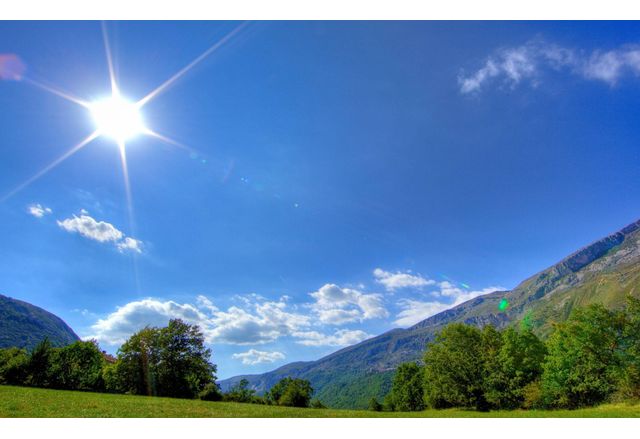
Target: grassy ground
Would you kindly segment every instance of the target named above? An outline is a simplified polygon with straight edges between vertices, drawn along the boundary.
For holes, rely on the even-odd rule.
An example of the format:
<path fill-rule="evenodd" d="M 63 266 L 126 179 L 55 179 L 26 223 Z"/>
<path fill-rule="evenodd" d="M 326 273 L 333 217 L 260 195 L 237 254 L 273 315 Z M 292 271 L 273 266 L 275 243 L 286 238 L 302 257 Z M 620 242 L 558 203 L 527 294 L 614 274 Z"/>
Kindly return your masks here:
<path fill-rule="evenodd" d="M 106 394 L 4 386 L 0 386 L 0 417 L 640 417 L 640 405 L 614 404 L 603 405 L 595 408 L 570 411 L 565 410 L 551 411 L 495 411 L 487 413 L 456 409 L 444 410 L 426 410 L 421 412 L 403 413 L 374 412 L 359 410 L 305 409 L 247 404 L 174 399 L 166 398 Z"/>

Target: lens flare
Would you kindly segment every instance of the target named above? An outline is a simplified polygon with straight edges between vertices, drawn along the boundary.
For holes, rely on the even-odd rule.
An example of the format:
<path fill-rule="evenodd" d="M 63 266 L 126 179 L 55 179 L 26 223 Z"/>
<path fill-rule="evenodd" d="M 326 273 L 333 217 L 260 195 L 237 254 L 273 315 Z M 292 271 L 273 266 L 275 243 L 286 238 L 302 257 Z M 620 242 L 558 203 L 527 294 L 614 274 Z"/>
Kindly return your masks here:
<path fill-rule="evenodd" d="M 111 138 L 120 143 L 146 131 L 142 117 L 137 106 L 116 94 L 109 98 L 94 103 L 90 105 L 90 111 L 96 125 L 96 127 L 100 134 Z"/>

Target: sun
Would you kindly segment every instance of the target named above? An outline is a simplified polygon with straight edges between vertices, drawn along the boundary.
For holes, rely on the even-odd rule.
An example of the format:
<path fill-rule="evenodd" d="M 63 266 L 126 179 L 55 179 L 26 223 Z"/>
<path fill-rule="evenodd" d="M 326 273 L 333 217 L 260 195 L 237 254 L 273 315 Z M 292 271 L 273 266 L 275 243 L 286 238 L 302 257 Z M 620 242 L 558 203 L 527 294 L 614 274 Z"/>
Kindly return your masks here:
<path fill-rule="evenodd" d="M 147 131 L 138 105 L 125 99 L 118 94 L 113 94 L 111 97 L 91 103 L 89 109 L 95 123 L 97 132 L 101 135 L 111 138 L 119 143 L 121 143 Z"/>

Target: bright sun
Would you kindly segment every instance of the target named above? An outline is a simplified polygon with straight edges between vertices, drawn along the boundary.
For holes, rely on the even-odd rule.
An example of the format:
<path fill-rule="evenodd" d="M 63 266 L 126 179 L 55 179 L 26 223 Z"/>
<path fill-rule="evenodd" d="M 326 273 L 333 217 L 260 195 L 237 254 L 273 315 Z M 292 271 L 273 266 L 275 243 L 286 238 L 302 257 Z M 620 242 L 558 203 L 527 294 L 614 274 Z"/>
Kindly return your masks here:
<path fill-rule="evenodd" d="M 128 101 L 115 93 L 112 97 L 90 104 L 89 108 L 97 128 L 99 134 L 109 137 L 119 142 L 123 142 L 133 137 L 146 131 L 138 105 Z"/>

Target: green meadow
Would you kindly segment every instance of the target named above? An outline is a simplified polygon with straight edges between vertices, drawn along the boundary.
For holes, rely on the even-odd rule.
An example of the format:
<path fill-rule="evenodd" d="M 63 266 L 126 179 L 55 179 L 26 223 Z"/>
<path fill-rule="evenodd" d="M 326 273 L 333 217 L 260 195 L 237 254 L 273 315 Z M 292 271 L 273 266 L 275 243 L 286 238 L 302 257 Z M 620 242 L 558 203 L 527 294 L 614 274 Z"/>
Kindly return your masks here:
<path fill-rule="evenodd" d="M 0 417 L 178 417 L 250 417 L 261 418 L 274 417 L 278 418 L 299 417 L 351 417 L 356 418 L 395 417 L 455 418 L 490 417 L 640 417 L 640 404 L 607 404 L 592 408 L 576 410 L 526 410 L 478 412 L 473 410 L 452 409 L 442 410 L 427 410 L 419 412 L 376 412 L 361 410 L 346 410 L 298 408 L 264 405 L 152 397 L 57 390 L 8 386 L 0 386 Z"/>

